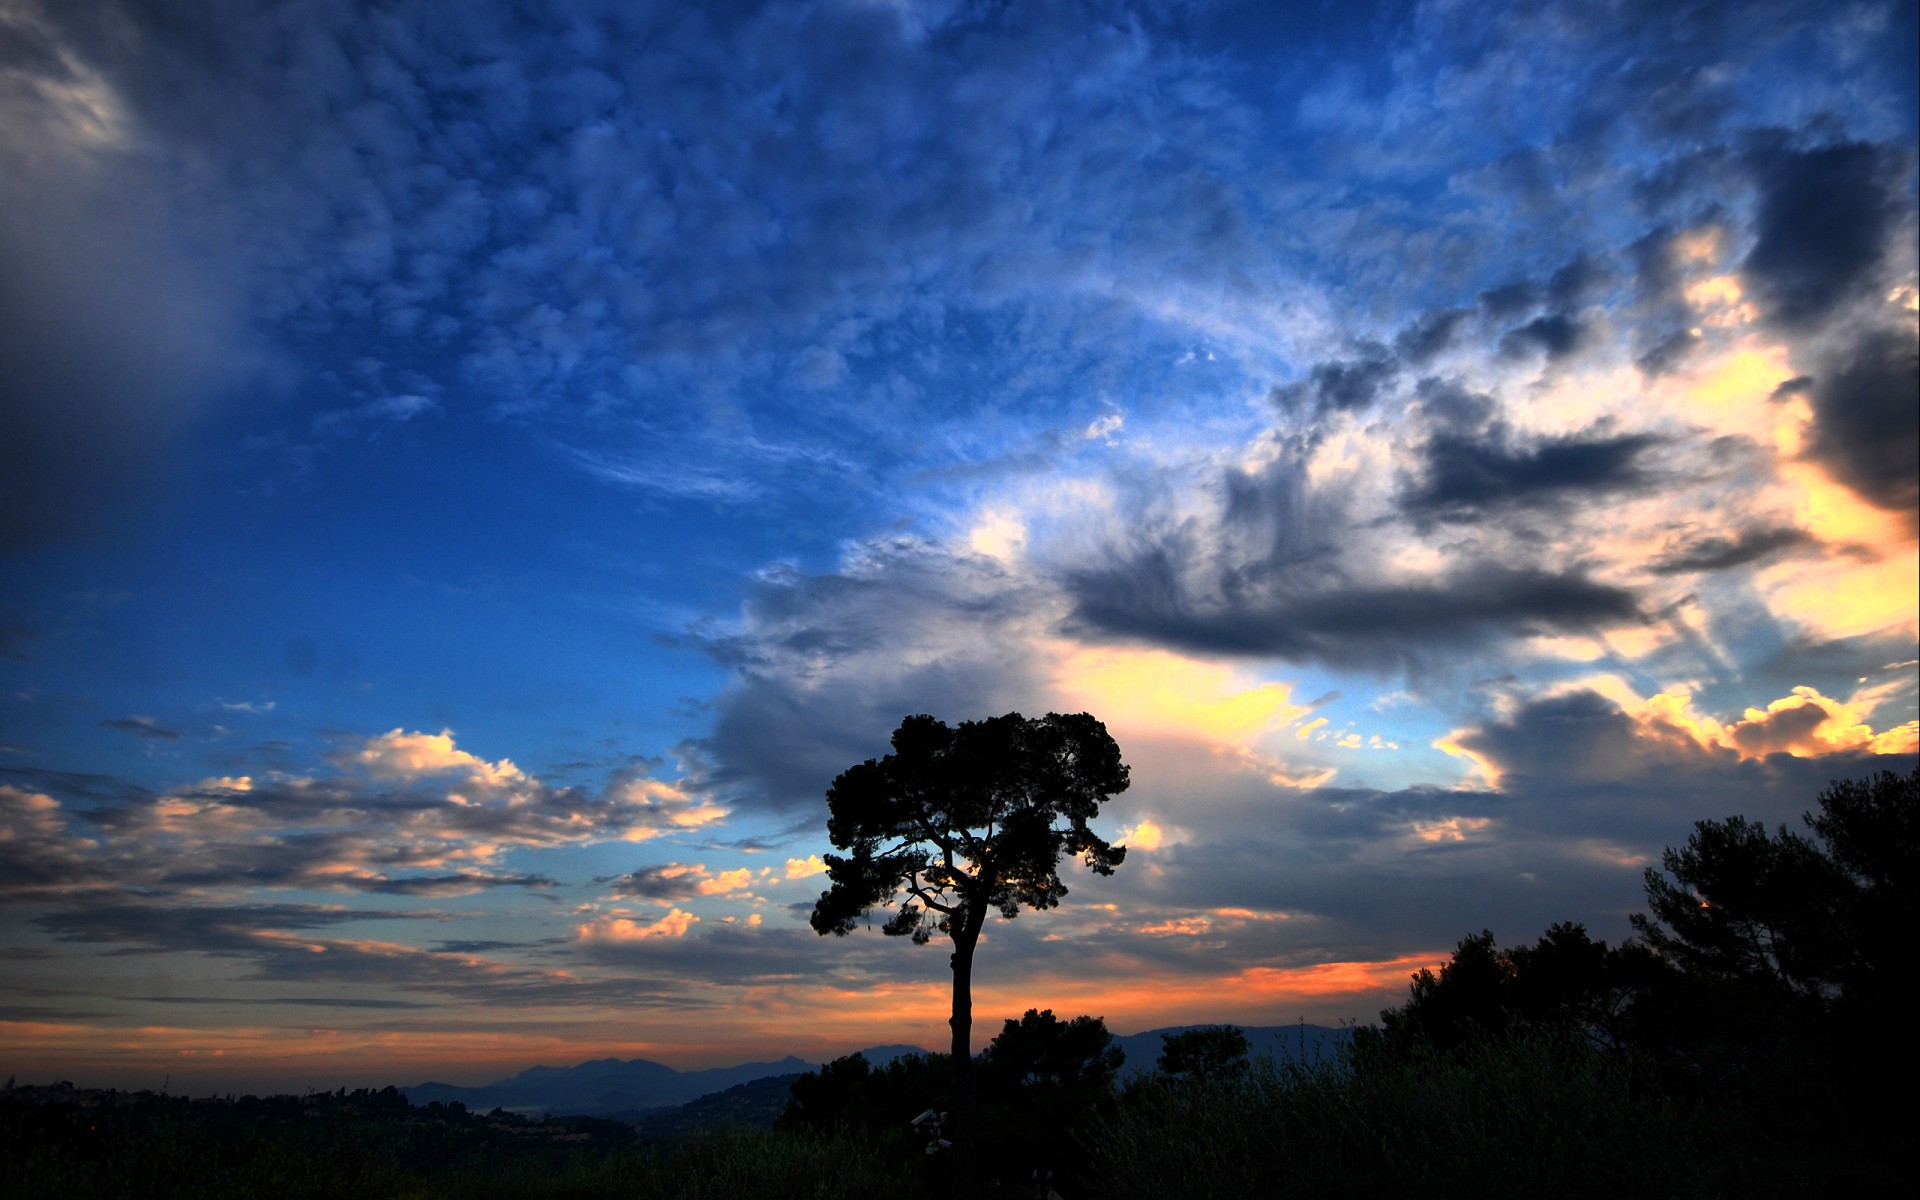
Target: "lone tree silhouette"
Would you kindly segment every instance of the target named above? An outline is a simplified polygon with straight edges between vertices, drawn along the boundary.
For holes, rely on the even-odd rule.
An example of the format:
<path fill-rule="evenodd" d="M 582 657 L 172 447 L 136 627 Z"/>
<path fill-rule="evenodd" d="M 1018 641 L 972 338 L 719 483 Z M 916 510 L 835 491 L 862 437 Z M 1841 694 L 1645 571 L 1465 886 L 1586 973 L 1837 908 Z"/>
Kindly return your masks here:
<path fill-rule="evenodd" d="M 1125 847 L 1109 845 L 1087 826 L 1106 800 L 1129 787 L 1129 771 L 1102 722 L 1085 713 L 1028 719 L 1017 712 L 951 727 L 928 715 L 908 716 L 892 736 L 893 754 L 852 767 L 838 777 L 828 791 L 830 841 L 847 855 L 825 855 L 831 887 L 817 900 L 809 923 L 820 934 L 846 935 L 874 907 L 900 902 L 883 931 L 925 945 L 937 932 L 951 939 L 953 987 L 951 1048 L 964 1137 L 971 1118 L 971 981 L 974 950 L 990 909 L 1012 919 L 1022 907 L 1050 909 L 1068 892 L 1057 871 L 1062 854 L 1078 856 L 1097 874 L 1110 875 L 1125 857 Z"/>

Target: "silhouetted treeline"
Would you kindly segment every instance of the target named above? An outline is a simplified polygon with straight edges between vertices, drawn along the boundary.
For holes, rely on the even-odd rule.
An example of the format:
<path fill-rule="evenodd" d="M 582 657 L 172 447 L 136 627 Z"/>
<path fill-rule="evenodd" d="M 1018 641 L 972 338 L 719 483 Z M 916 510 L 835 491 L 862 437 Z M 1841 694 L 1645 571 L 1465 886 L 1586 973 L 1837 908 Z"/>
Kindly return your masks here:
<path fill-rule="evenodd" d="M 1645 873 L 1648 911 L 1633 918 L 1636 937 L 1617 947 L 1592 939 L 1580 924 L 1556 924 L 1534 943 L 1501 949 L 1490 931 L 1464 937 L 1446 966 L 1416 975 L 1406 1003 L 1383 1012 L 1380 1027 L 1360 1030 L 1344 1059 L 1157 1080 L 1124 1095 L 1116 1118 L 1091 1130 L 1096 1186 L 1114 1200 L 1164 1196 L 1730 1196 L 1886 1195 L 1910 1190 L 1915 1152 L 1916 1027 L 1902 969 L 1920 950 L 1920 771 L 1830 785 L 1797 832 L 1735 817 L 1698 822 L 1691 837 Z"/>

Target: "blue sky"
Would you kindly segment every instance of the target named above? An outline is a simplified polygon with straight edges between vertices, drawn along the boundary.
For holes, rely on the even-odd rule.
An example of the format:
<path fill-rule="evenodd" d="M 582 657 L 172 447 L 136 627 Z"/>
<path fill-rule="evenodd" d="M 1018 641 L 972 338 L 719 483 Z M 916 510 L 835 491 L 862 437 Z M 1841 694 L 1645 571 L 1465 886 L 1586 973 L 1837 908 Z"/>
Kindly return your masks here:
<path fill-rule="evenodd" d="M 161 1077 L 279 1087 L 459 1078 L 616 1052 L 691 1066 L 942 1036 L 945 958 L 878 937 L 819 940 L 807 928 L 833 775 L 884 748 L 901 716 L 1090 710 L 1109 724 L 1134 772 L 1102 826 L 1134 850 L 1113 879 L 1078 878 L 1061 910 L 993 927 L 978 962 L 982 1032 L 1031 1005 L 1106 1016 L 1110 1025 L 1366 1019 L 1469 931 L 1528 939 L 1557 919 L 1623 938 L 1644 868 L 1703 816 L 1796 817 L 1825 783 L 1916 758 L 1916 14 L 1914 4 L 542 4 L 5 4 L 0 13 L 0 1014 L 9 1071 L 152 1087 Z"/>

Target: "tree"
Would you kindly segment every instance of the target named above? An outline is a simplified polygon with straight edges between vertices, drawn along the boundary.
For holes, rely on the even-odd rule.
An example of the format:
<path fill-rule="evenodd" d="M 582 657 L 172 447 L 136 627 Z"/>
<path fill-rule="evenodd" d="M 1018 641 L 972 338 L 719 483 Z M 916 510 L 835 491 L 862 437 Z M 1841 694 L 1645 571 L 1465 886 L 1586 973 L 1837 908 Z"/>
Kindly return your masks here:
<path fill-rule="evenodd" d="M 1912 996 L 1904 981 L 1920 948 L 1920 769 L 1904 776 L 1886 770 L 1862 780 L 1834 782 L 1817 796 L 1818 810 L 1802 814 L 1812 837 L 1738 817 L 1698 822 L 1684 847 L 1666 849 L 1660 871 L 1646 871 L 1647 913 L 1631 918 L 1647 945 L 1675 968 L 1678 984 L 1664 1001 L 1671 1027 L 1667 1035 L 1699 1075 L 1713 1081 L 1758 1079 L 1779 1098 L 1783 1113 L 1805 1107 L 1814 1080 L 1829 1091 L 1877 1094 L 1920 1069 L 1920 1037 L 1908 1015 Z M 1849 1101 L 1834 1099 L 1830 1105 L 1849 1127 L 1864 1119 Z"/>
<path fill-rule="evenodd" d="M 1243 1031 L 1231 1025 L 1196 1028 L 1162 1036 L 1163 1050 L 1157 1062 L 1157 1069 L 1164 1074 L 1201 1081 L 1229 1078 L 1243 1074 L 1248 1068 L 1249 1043 Z"/>
<path fill-rule="evenodd" d="M 1088 1089 L 1105 1090 L 1125 1061 L 1124 1051 L 1115 1044 L 1101 1017 L 1081 1016 L 1063 1022 L 1049 1010 L 1028 1009 L 1020 1020 L 1006 1020 L 1001 1033 L 990 1043 L 985 1056 L 988 1073 L 1012 1089 L 1046 1091 Z"/>
<path fill-rule="evenodd" d="M 1825 845 L 1830 859 L 1846 880 L 1837 914 L 1844 939 L 1836 972 L 1842 994 L 1857 1020 L 1898 1021 L 1909 1001 L 1902 988 L 1920 948 L 1915 939 L 1920 935 L 1920 768 L 1904 777 L 1887 770 L 1862 780 L 1834 782 L 1817 797 L 1818 813 L 1803 813 L 1803 819 Z"/>
<path fill-rule="evenodd" d="M 1437 975 L 1427 968 L 1414 975 L 1406 1004 L 1382 1011 L 1381 1030 L 1358 1038 L 1365 1046 L 1403 1054 L 1425 1048 L 1448 1052 L 1506 1038 L 1518 1033 L 1576 1034 L 1599 1048 L 1618 1049 L 1631 1039 L 1635 1005 L 1664 976 L 1664 964 L 1644 946 L 1631 941 L 1616 948 L 1590 937 L 1582 923 L 1564 922 L 1552 925 L 1534 945 L 1499 949 L 1490 930 L 1463 938 Z"/>
<path fill-rule="evenodd" d="M 1814 841 L 1782 827 L 1771 834 L 1765 825 L 1736 815 L 1722 820 L 1699 820 L 1685 847 L 1664 850 L 1661 870 L 1646 869 L 1645 886 L 1650 914 L 1633 914 L 1632 924 L 1649 947 L 1695 979 L 1767 992 L 1795 1007 L 1818 1006 L 1834 990 L 1840 947 L 1838 913 L 1846 886 L 1845 875 Z"/>
<path fill-rule="evenodd" d="M 1085 713 L 1029 719 L 1016 712 L 952 727 L 928 715 L 907 716 L 892 736 L 892 754 L 854 766 L 839 776 L 827 792 L 829 839 L 845 855 L 826 854 L 830 886 L 817 900 L 809 923 L 819 934 L 847 935 L 874 907 L 900 904 L 882 931 L 926 945 L 937 933 L 950 939 L 953 983 L 951 1050 L 964 1120 L 970 1100 L 971 977 L 975 948 L 989 911 L 1013 919 L 1022 908 L 1051 909 L 1068 893 L 1058 871 L 1062 855 L 1077 856 L 1096 874 L 1110 875 L 1124 859 L 1125 847 L 1110 845 L 1088 827 L 1104 803 L 1129 785 L 1129 771 L 1102 722 Z"/>

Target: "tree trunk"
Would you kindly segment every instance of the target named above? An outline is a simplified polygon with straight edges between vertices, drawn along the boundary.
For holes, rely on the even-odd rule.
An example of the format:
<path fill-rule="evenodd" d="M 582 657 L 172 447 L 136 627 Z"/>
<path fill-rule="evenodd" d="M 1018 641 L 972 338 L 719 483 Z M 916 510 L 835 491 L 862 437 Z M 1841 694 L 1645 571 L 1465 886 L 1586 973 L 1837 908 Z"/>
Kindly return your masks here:
<path fill-rule="evenodd" d="M 971 977 L 973 957 L 984 915 L 979 906 L 971 906 L 965 918 L 951 934 L 955 949 L 951 957 L 953 982 L 951 1059 L 954 1073 L 955 1101 L 951 1139 L 953 1143 L 951 1185 L 956 1196 L 972 1196 L 977 1190 L 978 1151 L 975 1133 L 977 1111 L 971 1057 Z"/>

